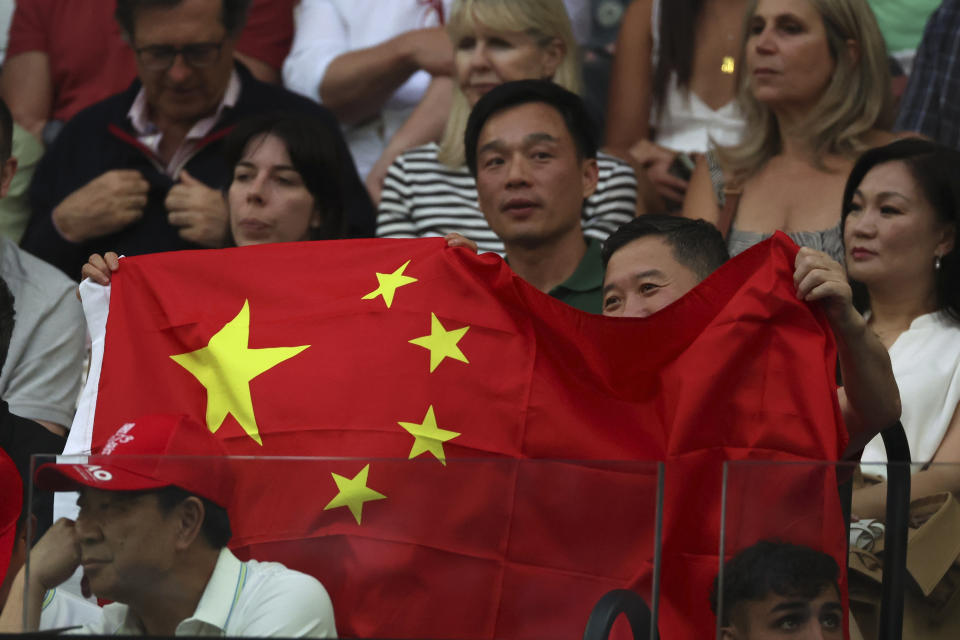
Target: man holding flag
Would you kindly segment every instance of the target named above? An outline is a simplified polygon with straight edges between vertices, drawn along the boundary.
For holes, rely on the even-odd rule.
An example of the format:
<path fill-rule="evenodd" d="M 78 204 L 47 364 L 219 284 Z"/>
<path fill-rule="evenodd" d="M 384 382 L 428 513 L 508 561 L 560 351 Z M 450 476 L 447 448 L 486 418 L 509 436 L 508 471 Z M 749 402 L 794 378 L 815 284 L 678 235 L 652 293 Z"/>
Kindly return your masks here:
<path fill-rule="evenodd" d="M 323 456 L 335 467 L 305 476 L 293 473 L 249 474 L 237 479 L 250 517 L 237 522 L 231 548 L 238 556 L 276 559 L 321 578 L 337 603 L 339 631 L 356 636 L 491 638 L 579 637 L 594 602 L 610 589 L 627 587 L 652 594 L 654 519 L 644 505 L 657 497 L 657 477 L 615 465 L 665 461 L 660 629 L 664 638 L 706 637 L 714 627 L 706 596 L 718 566 L 721 470 L 724 460 L 805 461 L 838 459 L 848 444 L 836 396 L 834 339 L 825 314 L 797 299 L 793 277 L 797 248 L 778 235 L 728 263 L 670 306 L 645 319 L 612 319 L 584 313 L 537 291 L 499 258 L 448 248 L 441 239 L 302 243 L 125 258 L 108 288 L 82 284 L 93 340 L 93 364 L 67 452 L 103 448 L 116 426 L 145 413 L 177 411 L 191 415 L 213 432 L 231 454 Z M 842 560 L 845 549 L 836 479 L 828 474 L 807 474 L 777 488 L 759 486 L 766 510 L 757 536 L 790 536 Z M 728 496 L 728 513 L 740 513 L 754 496 Z M 802 506 L 782 501 L 792 490 L 806 496 Z M 572 144 L 563 150 L 573 165 L 577 159 Z"/>

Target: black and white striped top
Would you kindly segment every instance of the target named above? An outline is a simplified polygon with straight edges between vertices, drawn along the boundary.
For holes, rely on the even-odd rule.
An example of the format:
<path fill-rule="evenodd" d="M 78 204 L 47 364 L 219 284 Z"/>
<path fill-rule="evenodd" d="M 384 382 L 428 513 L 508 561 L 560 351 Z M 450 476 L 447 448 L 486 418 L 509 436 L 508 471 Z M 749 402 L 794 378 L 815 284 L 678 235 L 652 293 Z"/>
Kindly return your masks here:
<path fill-rule="evenodd" d="M 480 251 L 504 252 L 503 244 L 489 227 L 479 208 L 475 181 L 465 166 L 453 169 L 442 164 L 437 159 L 438 145 L 431 143 L 402 153 L 390 167 L 384 182 L 377 222 L 377 236 L 397 238 L 435 237 L 457 232 L 477 242 Z M 585 236 L 603 240 L 621 225 L 634 217 L 637 197 L 637 185 L 633 169 L 627 163 L 601 152 L 598 156 L 599 181 L 595 193 L 586 200 L 582 215 L 582 223 Z"/>

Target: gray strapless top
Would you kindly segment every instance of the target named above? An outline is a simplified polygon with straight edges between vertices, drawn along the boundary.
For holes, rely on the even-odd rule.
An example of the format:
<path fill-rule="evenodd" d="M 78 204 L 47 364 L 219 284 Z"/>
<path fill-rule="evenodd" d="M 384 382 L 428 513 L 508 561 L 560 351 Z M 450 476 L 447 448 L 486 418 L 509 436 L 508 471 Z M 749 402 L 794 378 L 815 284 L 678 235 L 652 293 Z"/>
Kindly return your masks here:
<path fill-rule="evenodd" d="M 826 253 L 839 263 L 844 265 L 844 250 L 842 240 L 842 228 L 840 222 L 835 226 L 826 230 L 812 231 L 784 232 L 799 246 L 811 248 Z M 729 231 L 727 241 L 728 249 L 731 256 L 736 255 L 756 244 L 772 236 L 772 232 L 766 233 L 739 230 L 735 226 L 735 216 L 734 221 Z M 723 208 L 725 201 L 723 174 L 715 154 L 711 151 L 706 154 L 711 179 L 719 206 Z"/>
<path fill-rule="evenodd" d="M 842 265 L 844 262 L 844 250 L 842 242 L 842 232 L 840 222 L 837 225 L 829 229 L 818 231 L 785 232 L 798 246 L 811 248 L 826 253 Z M 731 256 L 737 255 L 748 248 L 772 236 L 772 233 L 764 233 L 738 230 L 732 225 L 727 238 L 728 249 Z"/>

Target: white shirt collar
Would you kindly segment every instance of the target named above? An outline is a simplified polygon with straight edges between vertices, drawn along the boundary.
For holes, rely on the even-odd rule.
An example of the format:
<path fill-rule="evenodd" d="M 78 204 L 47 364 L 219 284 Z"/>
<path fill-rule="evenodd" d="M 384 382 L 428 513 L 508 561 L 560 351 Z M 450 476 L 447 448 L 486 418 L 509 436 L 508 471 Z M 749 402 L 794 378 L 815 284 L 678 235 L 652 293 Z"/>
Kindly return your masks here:
<path fill-rule="evenodd" d="M 234 68 L 223 97 L 214 113 L 196 122 L 187 134 L 180 146 L 171 157 L 165 167 L 158 158 L 162 134 L 149 118 L 149 111 L 145 91 L 141 86 L 127 114 L 136 134 L 138 141 L 153 154 L 152 160 L 159 170 L 174 178 L 196 151 L 199 142 L 211 132 L 223 114 L 224 109 L 234 107 L 238 100 L 242 86 L 239 75 Z"/>
<path fill-rule="evenodd" d="M 179 623 L 176 629 L 176 634 L 201 635 L 205 628 L 213 628 L 223 632 L 226 628 L 246 581 L 247 565 L 238 560 L 225 546 L 220 551 L 218 559 L 193 615 Z M 117 631 L 118 634 L 139 635 L 144 633 L 142 622 L 134 615 L 130 609 L 126 607 L 126 615 L 122 624 Z"/>
<path fill-rule="evenodd" d="M 200 120 L 193 126 L 188 134 L 187 138 L 202 138 L 208 133 L 219 119 L 223 111 L 227 107 L 231 108 L 235 106 L 241 91 L 241 81 L 235 67 L 231 72 L 226 90 L 216 110 L 212 115 Z M 145 90 L 142 86 L 136 96 L 127 114 L 138 137 L 150 136 L 158 134 L 157 127 L 149 118 L 149 110 Z M 199 129 L 203 129 L 202 133 L 197 134 Z"/>

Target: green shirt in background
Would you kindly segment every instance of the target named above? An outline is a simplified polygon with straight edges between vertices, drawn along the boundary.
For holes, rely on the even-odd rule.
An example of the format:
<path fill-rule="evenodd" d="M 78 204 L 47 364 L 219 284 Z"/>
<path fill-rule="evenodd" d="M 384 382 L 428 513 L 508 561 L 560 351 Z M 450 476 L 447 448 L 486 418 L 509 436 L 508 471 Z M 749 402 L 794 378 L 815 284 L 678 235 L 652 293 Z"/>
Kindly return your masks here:
<path fill-rule="evenodd" d="M 36 166 L 44 152 L 44 147 L 34 136 L 15 123 L 12 144 L 12 154 L 18 161 L 18 168 L 6 197 L 0 200 L 0 235 L 7 237 L 18 245 L 26 227 L 30 216 L 30 206 L 28 198 L 28 191 Z"/>
<path fill-rule="evenodd" d="M 931 13 L 941 4 L 941 0 L 868 0 L 874 12 L 890 53 L 915 50 L 921 41 L 926 23 Z"/>
<path fill-rule="evenodd" d="M 599 314 L 602 310 L 602 292 L 604 272 L 601 253 L 601 241 L 594 239 L 588 239 L 587 250 L 573 274 L 565 281 L 549 292 L 551 296 L 569 305 L 586 312 Z"/>

